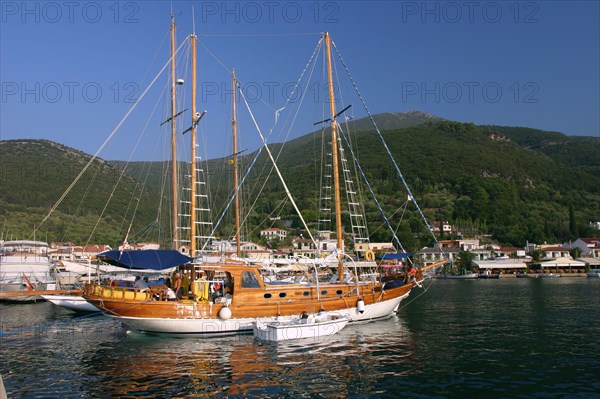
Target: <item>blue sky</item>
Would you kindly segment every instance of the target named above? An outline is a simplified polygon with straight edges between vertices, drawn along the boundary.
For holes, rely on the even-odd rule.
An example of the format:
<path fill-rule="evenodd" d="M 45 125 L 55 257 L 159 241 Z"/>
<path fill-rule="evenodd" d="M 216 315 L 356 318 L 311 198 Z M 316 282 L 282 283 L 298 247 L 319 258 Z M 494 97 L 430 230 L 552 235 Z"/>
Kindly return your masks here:
<path fill-rule="evenodd" d="M 453 120 L 489 124 L 531 127 L 574 135 L 600 136 L 600 10 L 598 1 L 448 2 L 395 1 L 248 2 L 194 1 L 113 2 L 40 2 L 2 1 L 0 43 L 0 79 L 2 83 L 0 119 L 0 139 L 45 138 L 94 154 L 169 57 L 168 31 L 172 6 L 176 19 L 179 44 L 192 30 L 192 6 L 196 30 L 202 44 L 198 46 L 200 87 L 199 108 L 208 110 L 201 126 L 204 157 L 212 158 L 230 153 L 230 79 L 226 69 L 235 67 L 262 130 L 267 132 L 274 122 L 274 110 L 281 108 L 289 89 L 301 74 L 319 40 L 319 32 L 329 31 L 372 113 L 420 110 Z M 164 160 L 167 151 L 154 144 L 169 135 L 160 125 L 168 110 L 168 102 L 160 98 L 169 76 L 163 74 L 100 154 L 104 159 Z M 304 101 L 287 108 L 269 142 L 275 142 L 310 132 L 321 117 L 325 92 L 321 83 L 322 59 L 317 60 L 313 78 L 303 87 Z M 336 66 L 340 80 L 338 106 L 354 105 L 350 112 L 355 118 L 366 116 L 338 60 Z M 242 102 L 239 102 L 241 149 L 255 150 L 261 143 Z M 182 52 L 177 73 L 189 83 L 189 67 L 183 66 L 188 54 Z M 190 94 L 186 84 L 180 96 L 181 107 L 187 108 Z M 181 131 L 191 125 L 189 111 L 178 121 Z"/>

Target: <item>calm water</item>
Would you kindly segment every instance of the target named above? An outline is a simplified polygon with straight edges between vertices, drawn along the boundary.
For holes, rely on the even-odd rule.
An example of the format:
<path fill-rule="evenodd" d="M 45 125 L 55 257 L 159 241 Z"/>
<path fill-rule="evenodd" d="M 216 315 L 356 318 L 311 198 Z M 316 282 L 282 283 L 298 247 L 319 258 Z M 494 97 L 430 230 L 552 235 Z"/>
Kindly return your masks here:
<path fill-rule="evenodd" d="M 258 343 L 251 335 L 212 339 L 194 337 L 178 338 L 131 333 L 119 323 L 105 317 L 83 317 L 46 303 L 23 305 L 0 305 L 0 329 L 4 334 L 0 339 L 0 370 L 10 399 L 21 398 L 209 398 L 217 397 L 358 398 L 376 397 L 459 398 L 600 398 L 600 280 L 579 278 L 553 280 L 521 279 L 477 281 L 434 281 L 425 294 L 415 289 L 396 317 L 374 323 L 348 327 L 338 334 L 319 341 L 309 340 L 275 344 Z"/>

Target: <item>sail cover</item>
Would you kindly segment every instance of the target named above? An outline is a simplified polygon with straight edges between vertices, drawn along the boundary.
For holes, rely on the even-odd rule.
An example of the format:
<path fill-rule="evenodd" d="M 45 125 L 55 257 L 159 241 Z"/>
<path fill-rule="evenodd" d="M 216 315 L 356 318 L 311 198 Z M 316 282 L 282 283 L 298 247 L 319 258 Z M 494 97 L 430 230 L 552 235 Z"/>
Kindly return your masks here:
<path fill-rule="evenodd" d="M 175 250 L 135 250 L 123 251 L 113 250 L 104 252 L 98 255 L 97 258 L 112 265 L 134 269 L 145 269 L 162 270 L 185 264 L 191 262 L 193 259 Z"/>
<path fill-rule="evenodd" d="M 382 256 L 378 256 L 377 259 L 386 260 L 402 259 L 405 258 L 412 256 L 412 253 L 388 253 L 390 254 L 385 254 Z"/>

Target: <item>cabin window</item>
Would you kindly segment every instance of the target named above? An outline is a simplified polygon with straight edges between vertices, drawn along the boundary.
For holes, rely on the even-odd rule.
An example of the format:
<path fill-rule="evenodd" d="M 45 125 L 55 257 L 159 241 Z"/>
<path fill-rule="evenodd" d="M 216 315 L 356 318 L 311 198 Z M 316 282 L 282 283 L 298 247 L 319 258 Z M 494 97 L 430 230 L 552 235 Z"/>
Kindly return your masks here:
<path fill-rule="evenodd" d="M 260 288 L 260 285 L 256 276 L 253 272 L 246 271 L 242 271 L 242 278 L 241 287 L 244 288 Z"/>
<path fill-rule="evenodd" d="M 327 295 L 328 293 L 328 291 L 326 290 L 322 290 L 321 293 L 321 295 Z"/>
<path fill-rule="evenodd" d="M 311 294 L 307 291 L 305 291 L 301 294 L 303 294 L 303 296 L 308 296 Z"/>
<path fill-rule="evenodd" d="M 343 291 L 341 290 L 337 290 L 336 293 L 338 295 L 342 295 Z"/>
<path fill-rule="evenodd" d="M 266 293 L 265 295 L 264 293 L 264 298 L 268 299 L 272 297 L 272 294 L 270 293 Z"/>
<path fill-rule="evenodd" d="M 279 293 L 279 297 L 282 298 L 286 297 L 288 295 L 284 292 L 280 292 L 282 293 Z"/>

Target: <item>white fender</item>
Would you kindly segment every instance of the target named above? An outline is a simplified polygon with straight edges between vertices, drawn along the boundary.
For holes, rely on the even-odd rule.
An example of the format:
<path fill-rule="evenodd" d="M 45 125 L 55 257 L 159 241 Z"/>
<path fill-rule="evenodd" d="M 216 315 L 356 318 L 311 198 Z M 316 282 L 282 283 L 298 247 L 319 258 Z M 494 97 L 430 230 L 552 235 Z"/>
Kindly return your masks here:
<path fill-rule="evenodd" d="M 219 311 L 218 316 L 221 320 L 227 320 L 231 318 L 232 314 L 231 310 L 227 307 L 224 307 Z"/>
<path fill-rule="evenodd" d="M 360 314 L 364 313 L 365 309 L 365 305 L 363 300 L 361 299 L 359 299 L 356 304 L 357 310 Z"/>

